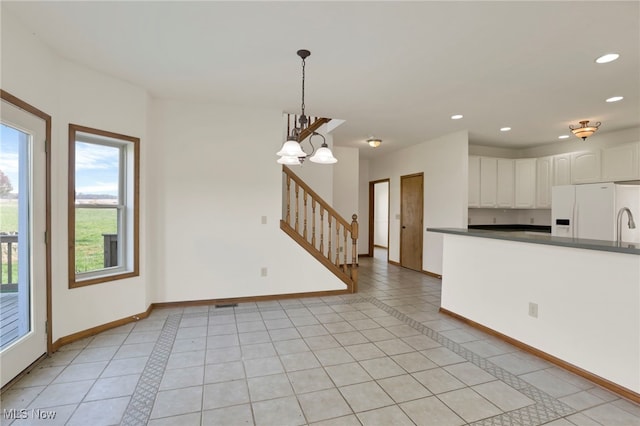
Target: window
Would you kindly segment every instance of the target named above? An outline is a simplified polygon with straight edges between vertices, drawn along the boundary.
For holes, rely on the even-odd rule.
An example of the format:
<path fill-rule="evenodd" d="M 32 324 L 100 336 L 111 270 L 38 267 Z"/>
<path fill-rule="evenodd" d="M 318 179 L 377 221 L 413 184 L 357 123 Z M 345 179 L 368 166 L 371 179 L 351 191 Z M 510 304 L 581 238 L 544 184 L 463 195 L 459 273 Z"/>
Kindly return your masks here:
<path fill-rule="evenodd" d="M 70 124 L 69 129 L 69 254 L 69 288 L 77 287 L 131 277 L 138 275 L 139 246 L 138 241 L 139 216 L 138 210 L 139 166 L 139 139 L 132 137 Z"/>

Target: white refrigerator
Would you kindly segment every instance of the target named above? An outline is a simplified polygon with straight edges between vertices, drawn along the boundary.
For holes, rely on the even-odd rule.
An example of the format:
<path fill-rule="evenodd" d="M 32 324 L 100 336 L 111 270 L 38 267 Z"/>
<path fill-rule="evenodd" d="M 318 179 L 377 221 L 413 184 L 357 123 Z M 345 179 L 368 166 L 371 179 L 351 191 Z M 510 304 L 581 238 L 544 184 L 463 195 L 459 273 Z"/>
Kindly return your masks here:
<path fill-rule="evenodd" d="M 625 207 L 629 208 L 637 225 L 635 229 L 630 229 L 628 225 L 628 216 L 624 212 L 622 223 L 622 242 L 640 243 L 640 186 L 609 183 L 599 183 L 597 184 L 571 185 L 553 186 L 552 191 L 552 235 L 565 237 L 616 241 L 617 225 L 617 215 L 620 210 Z"/>

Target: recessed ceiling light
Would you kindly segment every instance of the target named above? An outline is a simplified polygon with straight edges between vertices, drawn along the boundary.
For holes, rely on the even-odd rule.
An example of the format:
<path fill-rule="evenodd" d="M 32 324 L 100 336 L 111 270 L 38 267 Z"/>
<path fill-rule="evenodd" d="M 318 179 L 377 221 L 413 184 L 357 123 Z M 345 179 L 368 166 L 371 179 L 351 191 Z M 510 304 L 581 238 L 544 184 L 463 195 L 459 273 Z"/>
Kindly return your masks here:
<path fill-rule="evenodd" d="M 620 55 L 616 53 L 609 53 L 599 57 L 595 60 L 596 63 L 601 64 L 608 63 L 614 61 L 619 58 Z"/>
<path fill-rule="evenodd" d="M 557 138 L 559 139 L 567 139 L 571 136 L 567 135 L 562 135 Z"/>
<path fill-rule="evenodd" d="M 606 98 L 606 102 L 610 103 L 612 102 L 616 102 L 621 100 L 625 98 L 621 96 L 613 96 L 615 97 L 611 97 L 607 99 Z"/>
<path fill-rule="evenodd" d="M 509 127 L 503 127 L 499 129 L 501 130 L 499 131 L 506 132 L 511 130 L 511 128 Z"/>
<path fill-rule="evenodd" d="M 452 115 L 451 118 L 453 120 L 457 120 L 463 118 L 463 115 L 459 114 L 454 114 L 456 115 Z"/>

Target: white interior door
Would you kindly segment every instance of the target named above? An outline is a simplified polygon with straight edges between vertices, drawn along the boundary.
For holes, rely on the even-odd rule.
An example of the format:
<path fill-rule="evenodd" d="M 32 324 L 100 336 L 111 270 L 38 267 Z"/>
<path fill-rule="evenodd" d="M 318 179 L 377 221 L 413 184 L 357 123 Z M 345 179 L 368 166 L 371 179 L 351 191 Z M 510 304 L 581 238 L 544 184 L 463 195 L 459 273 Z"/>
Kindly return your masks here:
<path fill-rule="evenodd" d="M 0 147 L 0 196 L 0 238 L 2 249 L 2 269 L 0 292 L 0 385 L 2 387 L 47 351 L 46 331 L 46 246 L 45 242 L 46 220 L 46 156 L 45 149 L 46 127 L 45 121 L 3 100 L 0 111 L 1 130 Z"/>

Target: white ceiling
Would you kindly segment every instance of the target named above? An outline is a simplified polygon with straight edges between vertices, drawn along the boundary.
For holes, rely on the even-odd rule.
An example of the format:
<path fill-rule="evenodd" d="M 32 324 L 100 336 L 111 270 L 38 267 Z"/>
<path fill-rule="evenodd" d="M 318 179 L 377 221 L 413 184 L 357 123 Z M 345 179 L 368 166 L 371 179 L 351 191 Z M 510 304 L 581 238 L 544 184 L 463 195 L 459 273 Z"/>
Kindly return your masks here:
<path fill-rule="evenodd" d="M 363 156 L 372 157 L 459 130 L 469 130 L 471 144 L 519 148 L 557 142 L 559 134 L 569 134 L 568 126 L 582 120 L 603 121 L 599 134 L 640 126 L 640 1 L 496 2 L 202 2 L 20 2 L 2 1 L 1 5 L 62 56 L 145 88 L 155 97 L 263 107 L 296 113 L 300 110 L 301 62 L 295 51 L 304 47 L 313 53 L 307 60 L 306 113 L 347 120 L 334 132 L 335 145 L 359 147 Z M 619 52 L 620 60 L 604 65 L 595 64 L 595 58 L 607 52 Z M 374 150 L 365 145 L 368 136 L 383 138 L 382 146 Z M 626 97 L 622 102 L 605 103 L 606 98 L 617 95 Z M 465 114 L 463 120 L 450 120 L 453 113 Z M 512 128 L 511 132 L 499 132 L 504 125 Z"/>

